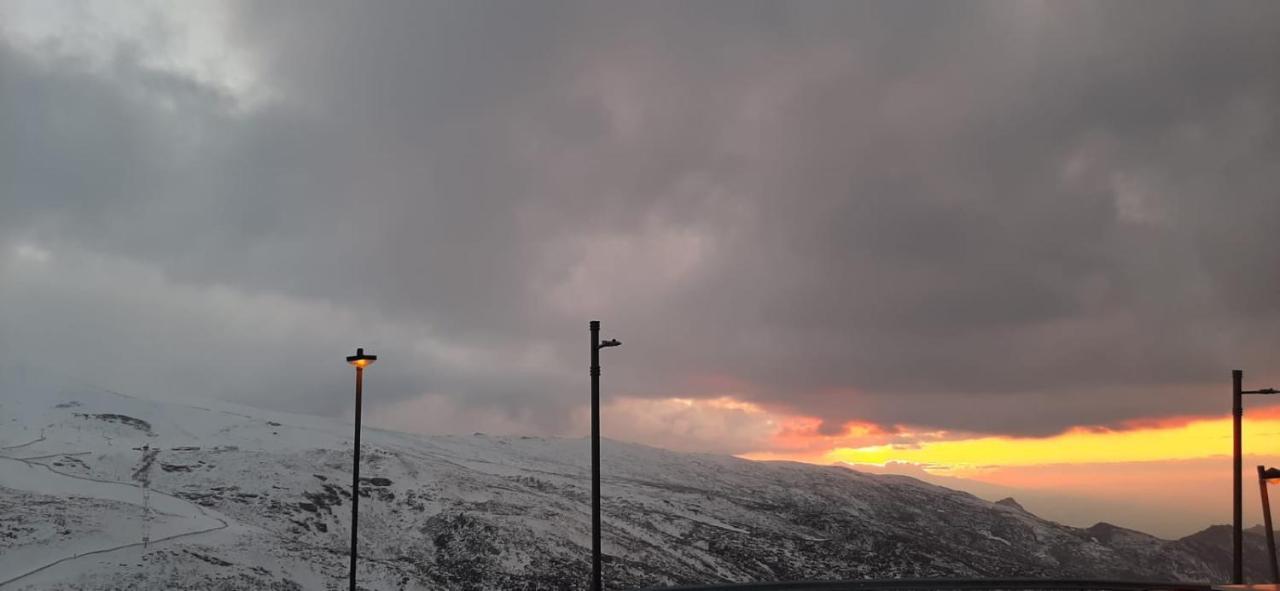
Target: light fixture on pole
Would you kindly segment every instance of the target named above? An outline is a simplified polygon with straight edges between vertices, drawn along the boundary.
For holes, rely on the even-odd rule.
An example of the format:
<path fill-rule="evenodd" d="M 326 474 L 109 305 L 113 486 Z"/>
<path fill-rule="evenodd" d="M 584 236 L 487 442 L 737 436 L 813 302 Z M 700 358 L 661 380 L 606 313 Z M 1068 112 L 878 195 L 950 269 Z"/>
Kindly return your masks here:
<path fill-rule="evenodd" d="M 366 355 L 363 348 L 357 348 L 355 355 L 346 357 L 346 361 L 356 368 L 355 410 L 353 460 L 352 501 L 351 536 L 349 581 L 349 591 L 356 591 L 357 547 L 358 515 L 360 446 L 362 403 L 362 390 L 363 370 L 377 360 L 377 355 Z"/>
<path fill-rule="evenodd" d="M 608 340 L 601 342 L 599 338 L 600 321 L 589 321 L 589 327 L 591 342 L 591 363 L 590 367 L 591 385 L 591 430 L 592 470 L 592 574 L 591 591 L 602 591 L 601 512 L 600 479 L 599 381 L 601 370 L 599 363 L 599 349 L 618 346 L 622 343 L 615 339 Z"/>
<path fill-rule="evenodd" d="M 1233 428 L 1233 553 L 1232 584 L 1243 584 L 1243 552 L 1242 543 L 1243 539 L 1242 480 L 1242 420 L 1243 412 L 1242 401 L 1243 395 L 1270 395 L 1280 393 L 1276 388 L 1266 388 L 1255 390 L 1243 390 L 1243 370 L 1232 370 L 1233 386 L 1233 399 L 1232 404 Z"/>

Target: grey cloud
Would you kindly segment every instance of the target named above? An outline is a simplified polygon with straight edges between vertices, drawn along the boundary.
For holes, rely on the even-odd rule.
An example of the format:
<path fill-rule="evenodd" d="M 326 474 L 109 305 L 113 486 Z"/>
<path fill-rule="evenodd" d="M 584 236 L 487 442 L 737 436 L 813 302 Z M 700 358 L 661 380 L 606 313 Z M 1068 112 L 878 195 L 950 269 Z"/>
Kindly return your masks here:
<path fill-rule="evenodd" d="M 1280 319 L 1275 270 L 1280 260 L 1269 226 L 1280 217 L 1280 78 L 1280 15 L 1273 3 L 715 3 L 644 5 L 485 2 L 334 4 L 271 2 L 237 4 L 234 38 L 250 50 L 280 100 L 242 113 L 226 92 L 147 67 L 127 50 L 104 73 L 54 58 L 40 60 L 0 44 L 0 170 L 4 179 L 0 223 L 8 240 L 105 253 L 158 269 L 179 298 L 221 287 L 352 312 L 399 365 L 382 382 L 396 401 L 428 392 L 527 422 L 532 430 L 565 432 L 585 386 L 585 320 L 598 317 L 625 346 L 606 355 L 609 391 L 645 397 L 721 395 L 700 389 L 708 378 L 736 379 L 740 397 L 825 419 L 824 433 L 852 419 L 977 431 L 1038 433 L 1141 416 L 1220 411 L 1211 394 L 1233 365 L 1264 368 Z M 305 399 L 325 413 L 346 409 L 345 384 L 331 386 L 315 357 L 369 336 L 315 327 L 288 365 L 241 367 L 243 377 L 204 379 L 242 398 L 273 374 L 261 404 L 287 407 Z M 225 362 L 256 335 L 245 329 L 213 344 L 172 334 L 163 353 L 185 368 Z M 11 327 L 49 321 L 36 314 L 10 315 Z M 420 338 L 466 353 L 414 350 Z M 179 375 L 136 383 L 179 387 Z M 217 327 L 231 311 L 219 310 L 201 321 Z M 76 355 L 102 357 L 100 348 L 78 344 Z"/>

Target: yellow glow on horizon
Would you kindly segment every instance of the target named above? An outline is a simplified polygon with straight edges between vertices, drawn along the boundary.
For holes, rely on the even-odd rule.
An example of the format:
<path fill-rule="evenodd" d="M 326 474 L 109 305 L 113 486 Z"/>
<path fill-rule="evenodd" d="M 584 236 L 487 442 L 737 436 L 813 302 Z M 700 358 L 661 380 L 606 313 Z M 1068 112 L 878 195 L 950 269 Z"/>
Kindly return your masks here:
<path fill-rule="evenodd" d="M 1155 464 L 1173 461 L 1211 460 L 1230 456 L 1232 425 L 1228 415 L 1137 418 L 1109 427 L 1076 427 L 1055 435 L 1040 437 L 966 434 L 913 425 L 881 425 L 857 420 L 844 423 L 836 432 L 824 432 L 822 418 L 795 414 L 726 394 L 703 397 L 677 397 L 643 400 L 644 404 L 628 406 L 628 414 L 655 417 L 655 423 L 689 433 L 724 432 L 728 430 L 740 436 L 739 445 L 756 451 L 737 454 L 744 459 L 795 461 L 825 465 L 844 464 L 885 467 L 893 463 L 907 464 L 937 475 L 1035 485 L 1057 480 L 1055 474 L 1071 472 L 1073 478 L 1080 478 L 1078 469 L 1104 470 L 1115 483 L 1126 478 L 1124 464 Z M 1264 406 L 1251 409 L 1245 422 L 1246 454 L 1280 459 L 1280 406 Z"/>
<path fill-rule="evenodd" d="M 1126 429 L 1098 429 L 1076 428 L 1054 436 L 1039 438 L 988 436 L 965 439 L 923 441 L 907 445 L 875 445 L 863 447 L 838 447 L 825 452 L 791 455 L 775 452 L 744 453 L 744 458 L 764 460 L 790 460 L 824 464 L 839 463 L 884 465 L 893 461 L 921 465 L 931 472 L 942 474 L 975 473 L 988 468 L 1030 466 L 1053 464 L 1099 464 L 1196 459 L 1228 455 L 1231 448 L 1231 421 L 1228 416 L 1174 422 L 1166 425 L 1152 424 Z M 1280 455 L 1280 438 L 1272 436 L 1280 433 L 1280 416 L 1255 416 L 1245 423 L 1249 454 Z"/>

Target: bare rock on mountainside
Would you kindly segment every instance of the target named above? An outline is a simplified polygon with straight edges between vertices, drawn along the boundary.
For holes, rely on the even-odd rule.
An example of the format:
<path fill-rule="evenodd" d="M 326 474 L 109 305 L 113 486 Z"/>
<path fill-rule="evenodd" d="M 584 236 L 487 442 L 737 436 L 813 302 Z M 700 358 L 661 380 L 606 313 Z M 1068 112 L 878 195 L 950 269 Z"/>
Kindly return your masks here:
<path fill-rule="evenodd" d="M 1012 508 L 1020 511 L 1027 512 L 1025 508 L 1020 504 L 1012 497 L 1007 497 L 1002 499 L 995 502 L 996 505 L 998 505 Z"/>

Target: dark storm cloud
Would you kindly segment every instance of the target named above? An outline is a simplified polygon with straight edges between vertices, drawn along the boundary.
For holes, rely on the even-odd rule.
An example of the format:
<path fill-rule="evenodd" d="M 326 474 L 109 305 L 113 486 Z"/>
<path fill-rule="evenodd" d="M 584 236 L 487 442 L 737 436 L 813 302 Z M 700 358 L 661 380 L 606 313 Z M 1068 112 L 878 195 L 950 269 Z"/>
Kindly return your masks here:
<path fill-rule="evenodd" d="M 827 432 L 852 419 L 979 431 L 1046 433 L 1076 424 L 1109 424 L 1144 415 L 1220 411 L 1210 389 L 1233 366 L 1264 367 L 1280 326 L 1280 249 L 1270 237 L 1280 214 L 1280 12 L 1273 3 L 724 3 L 662 4 L 422 2 L 319 5 L 275 2 L 236 6 L 232 38 L 249 50 L 277 99 L 245 111 L 228 92 L 150 68 L 125 49 L 105 71 L 0 45 L 0 167 L 4 180 L 0 224 L 11 250 L 24 241 L 138 264 L 158 289 L 193 303 L 135 312 L 140 322 L 100 327 L 104 334 L 167 335 L 157 355 L 177 368 L 137 387 L 179 387 L 182 373 L 196 371 L 210 392 L 289 408 L 304 400 L 323 413 L 346 409 L 345 383 L 333 384 L 318 358 L 371 338 L 382 348 L 388 398 L 439 395 L 552 432 L 563 431 L 581 397 L 586 319 L 597 318 L 626 345 L 607 354 L 610 390 L 637 396 L 734 395 L 827 420 Z M 63 341 L 34 328 L 76 312 L 87 326 L 119 309 L 48 300 L 36 287 L 0 289 L 7 324 L 62 348 Z M 271 318 L 272 310 L 207 303 L 201 294 L 220 291 L 293 311 L 267 336 L 253 322 L 189 338 L 238 316 Z M 240 361 L 241 347 L 276 349 L 272 362 Z M 196 316 L 189 329 L 169 331 L 167 314 Z M 66 348 L 85 358 L 112 357 L 83 342 Z M 37 311 L 13 313 L 18 301 L 42 301 Z M 28 279 L 54 294 L 71 284 Z"/>

